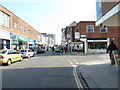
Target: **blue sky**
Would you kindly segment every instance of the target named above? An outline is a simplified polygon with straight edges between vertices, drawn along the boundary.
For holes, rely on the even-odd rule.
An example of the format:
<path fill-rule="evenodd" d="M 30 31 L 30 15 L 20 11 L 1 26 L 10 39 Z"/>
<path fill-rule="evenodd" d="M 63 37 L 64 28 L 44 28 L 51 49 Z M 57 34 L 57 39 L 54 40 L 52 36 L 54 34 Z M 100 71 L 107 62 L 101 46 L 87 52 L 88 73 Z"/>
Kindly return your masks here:
<path fill-rule="evenodd" d="M 92 21 L 96 19 L 96 9 L 95 5 L 96 3 L 95 1 L 97 0 L 35 0 L 37 1 L 29 0 L 9 0 L 9 2 L 4 0 L 5 1 L 0 2 L 2 5 L 19 17 L 29 24 L 38 31 L 43 33 L 43 32 L 56 34 L 57 43 L 60 44 L 61 40 L 61 29 L 69 25 L 74 21 L 78 22 L 81 21 Z"/>

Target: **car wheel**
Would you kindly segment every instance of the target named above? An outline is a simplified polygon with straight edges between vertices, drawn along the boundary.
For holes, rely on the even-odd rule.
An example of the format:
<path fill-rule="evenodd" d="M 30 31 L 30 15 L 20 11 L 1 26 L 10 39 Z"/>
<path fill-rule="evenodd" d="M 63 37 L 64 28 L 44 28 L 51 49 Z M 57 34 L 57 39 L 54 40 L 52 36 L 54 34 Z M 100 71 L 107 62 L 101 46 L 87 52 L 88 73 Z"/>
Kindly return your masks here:
<path fill-rule="evenodd" d="M 12 60 L 8 59 L 7 65 L 11 65 L 11 61 Z"/>
<path fill-rule="evenodd" d="M 30 59 L 30 55 L 28 55 L 28 59 Z"/>
<path fill-rule="evenodd" d="M 21 56 L 20 61 L 23 61 L 23 57 L 22 58 Z"/>
<path fill-rule="evenodd" d="M 31 57 L 34 57 L 34 53 L 33 56 Z"/>

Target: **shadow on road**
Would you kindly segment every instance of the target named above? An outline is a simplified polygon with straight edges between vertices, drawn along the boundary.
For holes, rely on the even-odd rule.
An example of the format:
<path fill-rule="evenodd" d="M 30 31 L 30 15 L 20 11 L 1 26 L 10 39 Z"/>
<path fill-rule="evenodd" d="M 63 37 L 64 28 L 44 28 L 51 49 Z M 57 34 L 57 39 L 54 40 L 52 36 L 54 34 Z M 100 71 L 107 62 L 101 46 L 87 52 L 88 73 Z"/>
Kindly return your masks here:
<path fill-rule="evenodd" d="M 74 68 L 70 67 L 37 67 L 37 66 L 33 68 L 28 68 L 12 69 L 3 69 L 2 72 L 2 87 L 5 88 L 77 88 L 76 82 L 75 82 L 72 70 Z"/>

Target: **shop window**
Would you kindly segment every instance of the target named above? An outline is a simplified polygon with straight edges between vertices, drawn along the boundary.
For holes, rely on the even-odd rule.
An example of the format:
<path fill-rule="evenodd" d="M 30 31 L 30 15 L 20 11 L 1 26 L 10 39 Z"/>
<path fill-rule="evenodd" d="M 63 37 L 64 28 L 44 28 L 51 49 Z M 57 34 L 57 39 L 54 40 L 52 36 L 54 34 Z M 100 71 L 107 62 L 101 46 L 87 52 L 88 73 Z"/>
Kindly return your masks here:
<path fill-rule="evenodd" d="M 18 29 L 17 28 L 17 24 L 18 25 L 15 21 L 14 24 L 14 28 Z"/>
<path fill-rule="evenodd" d="M 94 43 L 90 42 L 92 43 L 88 43 L 88 49 L 106 49 L 107 47 L 107 43 L 101 42 L 92 42 Z"/>
<path fill-rule="evenodd" d="M 94 32 L 94 26 L 92 25 L 87 25 L 87 27 L 86 28 L 88 33 L 90 33 Z"/>

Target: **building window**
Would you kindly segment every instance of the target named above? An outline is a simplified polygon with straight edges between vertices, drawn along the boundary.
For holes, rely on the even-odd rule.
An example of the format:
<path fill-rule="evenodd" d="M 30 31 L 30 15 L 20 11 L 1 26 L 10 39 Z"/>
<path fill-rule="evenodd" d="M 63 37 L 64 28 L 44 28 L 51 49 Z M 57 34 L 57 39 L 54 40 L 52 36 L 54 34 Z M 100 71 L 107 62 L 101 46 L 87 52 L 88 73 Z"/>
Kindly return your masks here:
<path fill-rule="evenodd" d="M 18 23 L 14 22 L 14 28 L 18 29 L 17 28 L 17 24 Z"/>
<path fill-rule="evenodd" d="M 87 25 L 86 29 L 87 27 L 87 32 L 90 33 L 94 32 L 94 26 L 92 25 Z"/>
<path fill-rule="evenodd" d="M 0 25 L 5 27 L 10 28 L 10 16 L 2 11 L 0 11 Z"/>
<path fill-rule="evenodd" d="M 24 26 L 24 32 L 28 31 L 27 30 L 26 26 L 25 28 Z"/>
<path fill-rule="evenodd" d="M 30 30 L 28 30 L 28 34 L 30 34 Z"/>
<path fill-rule="evenodd" d="M 78 28 L 77 27 L 76 32 L 79 32 Z"/>
<path fill-rule="evenodd" d="M 22 32 L 22 25 L 20 25 L 20 29 Z"/>
<path fill-rule="evenodd" d="M 105 25 L 104 27 L 100 27 L 100 32 L 102 33 L 106 33 L 107 31 L 107 27 Z"/>
<path fill-rule="evenodd" d="M 31 35 L 33 35 L 33 31 L 31 31 Z"/>

